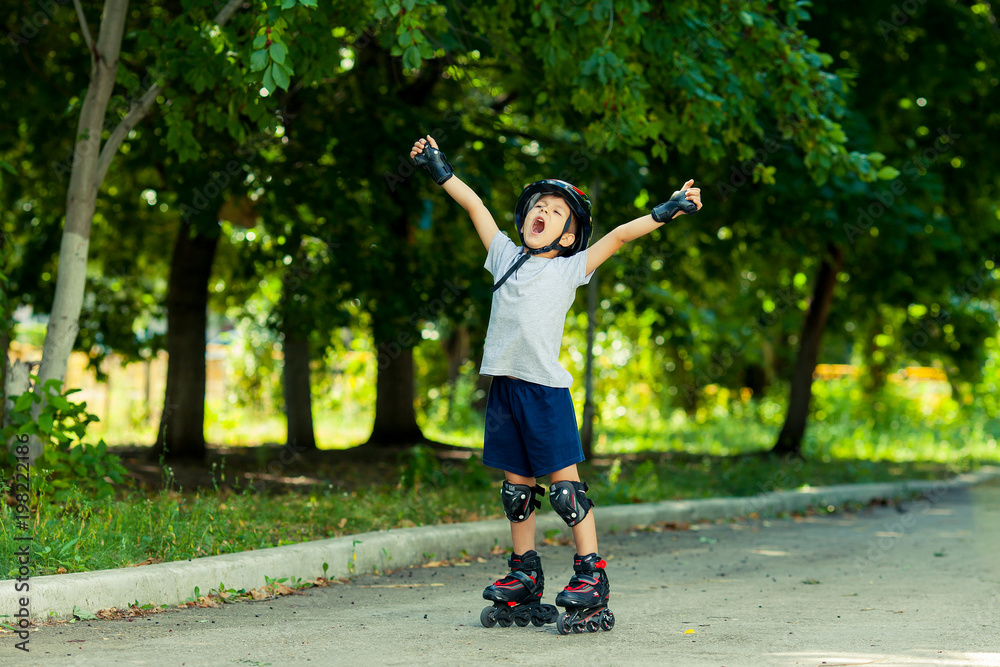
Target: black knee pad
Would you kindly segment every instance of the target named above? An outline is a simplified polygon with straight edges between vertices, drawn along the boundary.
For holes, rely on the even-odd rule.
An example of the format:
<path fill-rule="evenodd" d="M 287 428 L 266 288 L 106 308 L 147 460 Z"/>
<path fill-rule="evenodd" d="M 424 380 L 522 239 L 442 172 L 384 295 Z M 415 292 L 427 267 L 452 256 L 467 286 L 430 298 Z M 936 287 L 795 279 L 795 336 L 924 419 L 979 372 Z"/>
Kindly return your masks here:
<path fill-rule="evenodd" d="M 526 520 L 535 509 L 540 507 L 541 503 L 537 500 L 537 496 L 544 495 L 545 491 L 543 487 L 537 485 L 533 487 L 521 484 L 513 484 L 504 480 L 501 490 L 501 496 L 505 515 L 511 522 L 518 523 Z"/>
<path fill-rule="evenodd" d="M 550 502 L 554 511 L 571 527 L 581 522 L 587 515 L 590 509 L 595 504 L 585 495 L 589 487 L 586 483 L 571 481 L 560 481 L 552 483 L 549 494 Z"/>

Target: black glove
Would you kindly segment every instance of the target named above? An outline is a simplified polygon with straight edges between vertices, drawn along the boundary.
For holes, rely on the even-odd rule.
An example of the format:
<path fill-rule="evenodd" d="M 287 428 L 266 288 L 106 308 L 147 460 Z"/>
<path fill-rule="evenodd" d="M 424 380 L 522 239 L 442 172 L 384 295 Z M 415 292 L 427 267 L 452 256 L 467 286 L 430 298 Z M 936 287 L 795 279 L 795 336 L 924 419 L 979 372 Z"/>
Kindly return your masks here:
<path fill-rule="evenodd" d="M 450 178 L 453 174 L 453 169 L 443 152 L 428 145 L 423 151 L 413 158 L 413 161 L 416 166 L 423 167 L 427 170 L 438 185 L 442 184 Z"/>
<path fill-rule="evenodd" d="M 686 190 L 676 191 L 667 202 L 661 203 L 652 210 L 651 215 L 656 222 L 664 223 L 669 222 L 678 211 L 682 211 L 688 214 L 694 214 L 698 212 L 696 204 L 686 198 Z"/>

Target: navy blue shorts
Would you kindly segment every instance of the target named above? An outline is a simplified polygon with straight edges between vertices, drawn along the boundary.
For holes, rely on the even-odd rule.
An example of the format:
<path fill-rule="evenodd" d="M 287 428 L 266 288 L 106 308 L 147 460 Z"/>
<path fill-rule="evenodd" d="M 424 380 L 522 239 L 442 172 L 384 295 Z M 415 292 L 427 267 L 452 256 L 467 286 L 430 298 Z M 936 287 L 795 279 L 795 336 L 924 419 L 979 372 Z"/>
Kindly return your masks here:
<path fill-rule="evenodd" d="M 485 465 L 528 477 L 537 477 L 554 472 L 583 461 L 584 457 L 571 396 L 568 388 L 553 388 L 518 379 L 502 376 L 493 378 L 489 392 L 486 413 L 483 461 Z"/>

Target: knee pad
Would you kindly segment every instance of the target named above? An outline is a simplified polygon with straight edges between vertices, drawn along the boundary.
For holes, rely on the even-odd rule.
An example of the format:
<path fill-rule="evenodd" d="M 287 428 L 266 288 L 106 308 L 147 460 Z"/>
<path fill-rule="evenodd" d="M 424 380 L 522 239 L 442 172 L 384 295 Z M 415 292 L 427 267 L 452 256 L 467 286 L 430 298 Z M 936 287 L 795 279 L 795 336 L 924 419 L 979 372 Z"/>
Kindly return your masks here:
<path fill-rule="evenodd" d="M 518 523 L 526 520 L 535 509 L 540 507 L 541 503 L 537 500 L 537 496 L 545 494 L 544 488 L 538 485 L 532 487 L 528 485 L 514 484 L 504 480 L 501 490 L 501 496 L 505 515 L 511 522 Z"/>
<path fill-rule="evenodd" d="M 589 487 L 586 483 L 571 481 L 560 481 L 552 483 L 549 494 L 550 502 L 554 511 L 571 527 L 581 522 L 587 515 L 590 509 L 595 504 L 585 495 Z"/>

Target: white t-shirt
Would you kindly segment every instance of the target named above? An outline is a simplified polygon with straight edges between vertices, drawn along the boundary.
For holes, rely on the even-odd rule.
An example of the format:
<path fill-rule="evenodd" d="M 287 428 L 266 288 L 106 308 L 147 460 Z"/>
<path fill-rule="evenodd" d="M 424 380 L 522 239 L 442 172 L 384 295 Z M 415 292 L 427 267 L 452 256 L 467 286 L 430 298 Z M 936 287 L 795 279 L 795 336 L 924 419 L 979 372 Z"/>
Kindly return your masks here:
<path fill-rule="evenodd" d="M 576 288 L 588 282 L 593 274 L 585 275 L 587 254 L 585 249 L 570 257 L 543 258 L 533 255 L 494 293 L 480 374 L 492 376 L 508 376 L 551 387 L 571 387 L 573 377 L 558 363 L 566 316 L 575 298 Z M 493 275 L 495 284 L 522 255 L 523 248 L 517 246 L 499 230 L 491 241 L 484 267 Z"/>

